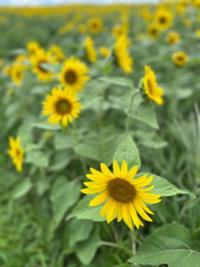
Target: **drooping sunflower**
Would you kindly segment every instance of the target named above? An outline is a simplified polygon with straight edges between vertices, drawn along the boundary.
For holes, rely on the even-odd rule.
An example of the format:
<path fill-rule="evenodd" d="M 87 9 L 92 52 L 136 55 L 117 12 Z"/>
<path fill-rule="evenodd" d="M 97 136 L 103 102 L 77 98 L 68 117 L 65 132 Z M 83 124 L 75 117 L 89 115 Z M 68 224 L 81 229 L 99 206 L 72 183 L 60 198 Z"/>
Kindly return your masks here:
<path fill-rule="evenodd" d="M 43 109 L 42 113 L 44 116 L 48 116 L 48 122 L 52 124 L 60 124 L 65 127 L 67 127 L 69 123 L 70 123 L 79 116 L 81 105 L 79 101 L 77 100 L 76 96 L 73 91 L 66 88 L 62 89 L 58 88 L 53 88 L 50 94 L 46 96 L 46 97 L 43 103 Z"/>
<path fill-rule="evenodd" d="M 138 228 L 143 225 L 141 218 L 147 221 L 153 221 L 148 214 L 153 214 L 153 212 L 148 208 L 146 204 L 153 204 L 161 202 L 160 195 L 151 193 L 149 192 L 154 188 L 151 184 L 153 177 L 147 174 L 142 175 L 139 177 L 135 177 L 138 170 L 138 166 L 133 166 L 129 171 L 127 162 L 123 160 L 121 167 L 116 160 L 113 163 L 113 172 L 111 172 L 105 164 L 101 163 L 101 171 L 96 170 L 92 168 L 90 169 L 90 173 L 85 176 L 92 181 L 83 183 L 87 188 L 82 189 L 81 192 L 88 195 L 97 195 L 90 201 L 89 206 L 97 206 L 103 204 L 103 205 L 100 211 L 101 216 L 105 217 L 108 223 L 112 222 L 115 218 L 119 221 L 123 220 L 127 224 L 130 229 L 132 229 L 134 225 Z"/>
<path fill-rule="evenodd" d="M 33 66 L 33 72 L 37 74 L 39 80 L 44 81 L 48 81 L 52 79 L 53 78 L 53 74 L 51 70 L 44 65 L 47 64 L 51 64 L 53 61 L 53 59 L 50 53 L 47 52 L 42 49 L 39 49 L 35 54 L 31 56 L 31 62 Z"/>
<path fill-rule="evenodd" d="M 88 28 L 89 32 L 93 33 L 97 33 L 102 32 L 103 28 L 103 22 L 101 18 L 97 17 L 98 18 L 93 18 L 89 19 L 87 25 L 88 23 Z"/>
<path fill-rule="evenodd" d="M 9 140 L 9 146 L 8 153 L 15 167 L 18 172 L 22 172 L 23 168 L 24 156 L 24 151 L 21 145 L 21 142 L 19 137 L 13 138 L 14 137 L 10 137 Z"/>
<path fill-rule="evenodd" d="M 131 73 L 133 70 L 133 60 L 129 53 L 129 49 L 128 51 L 129 45 L 129 40 L 127 36 L 123 35 L 124 36 L 119 37 L 115 43 L 114 52 L 118 66 L 126 73 Z"/>
<path fill-rule="evenodd" d="M 169 32 L 167 36 L 167 42 L 171 45 L 172 45 L 176 44 L 180 42 L 180 35 L 177 33 L 173 31 L 171 32 Z"/>
<path fill-rule="evenodd" d="M 87 37 L 84 42 L 84 44 L 87 60 L 91 63 L 95 63 L 97 60 L 97 55 L 96 50 L 94 46 L 94 42 L 92 38 L 91 37 Z"/>
<path fill-rule="evenodd" d="M 64 65 L 61 72 L 60 76 L 60 80 L 62 84 L 75 92 L 79 91 L 83 88 L 85 84 L 89 79 L 88 73 L 88 69 L 86 65 L 78 59 L 72 58 L 70 58 L 64 62 Z"/>
<path fill-rule="evenodd" d="M 150 66 L 145 66 L 145 74 L 142 81 L 142 85 L 144 92 L 149 99 L 150 99 L 158 105 L 163 105 L 164 103 L 163 94 L 164 96 L 164 91 L 162 87 L 158 86 L 155 73 L 151 68 Z"/>
<path fill-rule="evenodd" d="M 175 65 L 179 66 L 179 67 L 183 66 L 187 64 L 189 58 L 187 54 L 183 51 L 179 51 L 172 54 L 172 59 Z"/>
<path fill-rule="evenodd" d="M 158 25 L 159 25 L 160 29 L 163 29 L 164 30 L 169 28 L 172 24 L 173 18 L 172 14 L 168 9 L 164 8 L 159 8 L 161 9 L 158 9 L 155 15 L 155 20 Z"/>

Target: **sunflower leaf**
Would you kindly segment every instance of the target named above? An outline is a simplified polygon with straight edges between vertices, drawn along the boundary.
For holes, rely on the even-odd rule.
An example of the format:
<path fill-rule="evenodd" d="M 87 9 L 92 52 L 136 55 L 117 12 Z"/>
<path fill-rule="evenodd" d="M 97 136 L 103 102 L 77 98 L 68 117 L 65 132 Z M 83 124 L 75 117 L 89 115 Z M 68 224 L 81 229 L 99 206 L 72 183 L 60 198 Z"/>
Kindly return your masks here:
<path fill-rule="evenodd" d="M 114 160 L 116 160 L 120 163 L 124 160 L 128 163 L 129 167 L 136 165 L 140 166 L 141 164 L 141 162 L 139 152 L 137 147 L 131 136 L 130 137 L 129 135 L 124 138 L 123 138 L 121 142 L 118 146 L 114 154 L 113 159 Z"/>
<path fill-rule="evenodd" d="M 191 249 L 190 247 L 191 241 L 190 233 L 188 229 L 183 226 L 183 225 L 175 223 L 176 224 L 170 224 L 163 226 L 159 228 L 155 231 L 144 241 L 137 254 L 130 259 L 130 263 L 145 265 L 143 266 L 150 265 L 155 265 L 157 266 L 162 264 L 166 264 L 170 267 L 186 267 L 190 266 L 195 267 L 199 267 L 200 257 L 200 253 Z"/>

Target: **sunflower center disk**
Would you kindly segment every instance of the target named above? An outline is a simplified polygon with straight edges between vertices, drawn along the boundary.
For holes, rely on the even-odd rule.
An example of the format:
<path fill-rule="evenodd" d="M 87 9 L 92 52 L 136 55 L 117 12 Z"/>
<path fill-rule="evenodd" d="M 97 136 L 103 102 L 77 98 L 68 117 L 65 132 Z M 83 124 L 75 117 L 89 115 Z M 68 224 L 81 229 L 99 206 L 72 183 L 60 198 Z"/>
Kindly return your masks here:
<path fill-rule="evenodd" d="M 74 84 L 77 80 L 77 75 L 73 70 L 68 70 L 65 74 L 64 78 L 65 76 L 65 81 L 70 84 Z"/>
<path fill-rule="evenodd" d="M 63 115 L 68 114 L 71 108 L 71 104 L 69 103 L 67 99 L 63 99 L 59 100 L 56 104 L 56 110 L 59 114 Z"/>
<path fill-rule="evenodd" d="M 125 180 L 120 178 L 116 178 L 108 182 L 107 188 L 110 195 L 113 199 L 120 202 L 127 203 L 131 202 L 134 198 L 136 194 L 136 190 L 135 189 L 129 182 Z"/>
<path fill-rule="evenodd" d="M 162 17 L 160 19 L 160 23 L 163 24 L 166 22 L 166 18 Z"/>

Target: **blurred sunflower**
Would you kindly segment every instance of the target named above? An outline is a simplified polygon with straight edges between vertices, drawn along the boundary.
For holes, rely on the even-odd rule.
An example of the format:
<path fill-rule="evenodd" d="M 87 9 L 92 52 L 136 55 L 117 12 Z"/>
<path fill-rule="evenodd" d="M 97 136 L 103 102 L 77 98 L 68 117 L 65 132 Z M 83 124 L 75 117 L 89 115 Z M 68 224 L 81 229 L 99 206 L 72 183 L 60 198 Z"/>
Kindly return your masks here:
<path fill-rule="evenodd" d="M 172 14 L 169 10 L 164 8 L 159 8 L 161 9 L 158 9 L 155 15 L 155 20 L 158 25 L 159 25 L 160 29 L 163 29 L 164 30 L 169 28 L 172 24 L 173 18 Z"/>
<path fill-rule="evenodd" d="M 175 65 L 179 66 L 183 66 L 186 65 L 189 59 L 188 55 L 183 51 L 179 51 L 172 54 L 172 59 Z"/>
<path fill-rule="evenodd" d="M 49 52 L 51 56 L 53 61 L 58 62 L 62 61 L 64 58 L 65 57 L 63 52 L 59 46 L 57 45 L 52 45 L 49 50 Z"/>
<path fill-rule="evenodd" d="M 24 72 L 26 69 L 25 65 L 22 64 L 17 62 L 14 62 L 13 64 L 5 68 L 4 73 L 10 77 L 15 84 L 16 86 L 20 86 L 21 85 L 24 78 Z"/>
<path fill-rule="evenodd" d="M 156 23 L 152 23 L 150 24 L 149 25 L 147 31 L 148 31 L 148 35 L 152 38 L 157 38 L 160 32 L 160 29 L 158 24 Z"/>
<path fill-rule="evenodd" d="M 27 43 L 26 46 L 26 47 L 28 51 L 31 55 L 35 54 L 40 48 L 41 50 L 40 44 L 39 46 L 38 42 L 34 41 L 31 41 Z"/>
<path fill-rule="evenodd" d="M 101 18 L 97 17 L 98 18 L 93 18 L 89 19 L 87 25 L 88 23 L 88 28 L 89 32 L 94 33 L 98 33 L 103 31 L 103 22 Z"/>
<path fill-rule="evenodd" d="M 167 36 L 167 42 L 171 45 L 172 45 L 176 44 L 180 42 L 180 35 L 177 33 L 173 31 L 171 32 L 169 32 Z"/>
<path fill-rule="evenodd" d="M 163 88 L 158 86 L 156 79 L 156 76 L 154 72 L 151 68 L 150 66 L 145 66 L 145 75 L 142 80 L 142 84 L 144 92 L 149 99 L 150 99 L 158 105 L 162 105 L 164 103 L 164 99 L 163 98 L 164 92 Z"/>
<path fill-rule="evenodd" d="M 21 145 L 21 142 L 19 137 L 15 138 L 11 137 L 9 139 L 9 146 L 8 153 L 12 161 L 15 166 L 15 167 L 18 172 L 22 172 L 23 168 L 24 155 L 24 151 Z"/>
<path fill-rule="evenodd" d="M 118 25 L 114 26 L 114 27 L 112 31 L 112 35 L 116 38 L 118 38 L 123 35 L 127 35 L 127 31 L 128 31 L 127 25 L 123 24 Z"/>
<path fill-rule="evenodd" d="M 70 58 L 64 62 L 64 65 L 61 72 L 60 77 L 61 83 L 66 86 L 66 87 L 71 89 L 75 92 L 79 91 L 83 88 L 85 84 L 89 79 L 88 73 L 88 69 L 86 65 L 82 62 L 79 60 L 74 58 Z"/>
<path fill-rule="evenodd" d="M 53 61 L 53 59 L 50 53 L 46 52 L 42 49 L 39 49 L 35 54 L 31 56 L 31 62 L 33 66 L 33 72 L 37 74 L 39 80 L 44 81 L 48 81 L 52 79 L 53 75 L 52 71 L 49 70 L 49 68 L 47 68 L 46 64 L 51 64 Z"/>
<path fill-rule="evenodd" d="M 94 45 L 94 43 L 91 37 L 87 37 L 84 42 L 85 50 L 86 52 L 86 56 L 89 62 L 91 63 L 95 63 L 97 60 L 97 56 L 96 51 Z"/>
<path fill-rule="evenodd" d="M 60 124 L 65 127 L 67 127 L 69 123 L 70 123 L 79 116 L 81 105 L 79 101 L 77 100 L 75 95 L 72 91 L 67 88 L 62 89 L 58 88 L 53 88 L 50 94 L 46 96 L 46 97 L 43 103 L 43 109 L 42 113 L 44 116 L 48 116 L 48 122 L 52 124 Z"/>
<path fill-rule="evenodd" d="M 103 46 L 99 48 L 99 51 L 102 57 L 107 58 L 111 55 L 111 51 L 106 47 Z"/>
<path fill-rule="evenodd" d="M 113 172 L 111 172 L 105 164 L 101 163 L 101 171 L 96 170 L 92 168 L 90 169 L 90 173 L 85 176 L 92 181 L 83 183 L 87 188 L 82 189 L 81 192 L 88 195 L 92 194 L 96 195 L 89 203 L 90 206 L 97 206 L 103 204 L 103 205 L 100 211 L 101 216 L 105 217 L 108 223 L 112 221 L 116 218 L 118 222 L 122 220 L 127 224 L 130 229 L 133 229 L 134 225 L 138 228 L 143 225 L 141 218 L 147 221 L 153 221 L 148 214 L 153 214 L 153 212 L 148 208 L 146 204 L 155 204 L 161 202 L 160 195 L 151 193 L 149 192 L 154 188 L 151 184 L 153 177 L 146 174 L 140 176 L 136 178 L 136 174 L 138 170 L 138 166 L 133 166 L 129 171 L 127 162 L 123 160 L 121 167 L 116 160 L 113 163 Z"/>
<path fill-rule="evenodd" d="M 133 70 L 133 60 L 130 55 L 128 50 L 129 46 L 129 40 L 127 36 L 123 35 L 117 39 L 116 44 L 115 42 L 114 52 L 118 66 L 126 73 L 131 73 Z"/>

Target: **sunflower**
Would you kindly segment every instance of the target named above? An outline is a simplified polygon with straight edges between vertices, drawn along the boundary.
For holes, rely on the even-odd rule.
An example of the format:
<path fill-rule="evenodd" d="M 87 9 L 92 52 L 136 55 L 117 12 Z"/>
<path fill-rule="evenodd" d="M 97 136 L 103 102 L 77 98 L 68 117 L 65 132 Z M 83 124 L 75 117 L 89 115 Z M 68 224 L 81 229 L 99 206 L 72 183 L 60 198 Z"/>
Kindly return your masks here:
<path fill-rule="evenodd" d="M 89 62 L 91 63 L 95 63 L 97 60 L 97 56 L 96 51 L 94 45 L 94 43 L 91 37 L 87 37 L 84 42 L 85 50 L 86 52 L 86 56 Z"/>
<path fill-rule="evenodd" d="M 172 59 L 175 65 L 180 66 L 180 67 L 186 65 L 188 61 L 188 59 L 189 59 L 187 54 L 183 51 L 179 51 L 172 54 Z"/>
<path fill-rule="evenodd" d="M 99 51 L 102 57 L 106 58 L 110 57 L 111 53 L 111 51 L 106 47 L 103 46 L 99 48 Z"/>
<path fill-rule="evenodd" d="M 39 80 L 44 81 L 48 81 L 52 79 L 53 75 L 52 71 L 51 71 L 44 65 L 47 64 L 51 64 L 53 61 L 53 59 L 50 53 L 46 52 L 42 49 L 39 49 L 35 54 L 31 56 L 31 62 L 33 66 L 33 72 L 37 74 Z"/>
<path fill-rule="evenodd" d="M 61 49 L 58 45 L 52 45 L 49 51 L 50 54 L 52 58 L 55 62 L 59 62 L 63 60 L 65 56 L 64 55 L 63 51 Z"/>
<path fill-rule="evenodd" d="M 61 83 L 65 86 L 71 89 L 75 92 L 79 91 L 82 89 L 89 78 L 88 73 L 88 69 L 86 65 L 82 62 L 80 60 L 73 58 L 67 59 L 64 63 L 63 69 L 62 69 L 60 77 Z"/>
<path fill-rule="evenodd" d="M 88 23 L 88 28 L 90 32 L 95 33 L 97 33 L 102 32 L 103 28 L 103 23 L 101 19 L 97 17 L 98 18 L 93 18 L 89 19 L 87 25 Z"/>
<path fill-rule="evenodd" d="M 156 23 L 152 23 L 150 24 L 149 25 L 147 31 L 148 31 L 148 35 L 153 38 L 155 38 L 159 35 L 160 31 L 159 25 Z"/>
<path fill-rule="evenodd" d="M 114 27 L 112 31 L 112 35 L 116 38 L 118 38 L 123 35 L 126 35 L 128 30 L 127 27 L 127 25 L 123 24 L 118 25 L 114 26 Z"/>
<path fill-rule="evenodd" d="M 123 35 L 117 39 L 116 44 L 115 42 L 114 52 L 118 66 L 126 73 L 131 73 L 133 70 L 132 66 L 133 64 L 133 60 L 130 55 L 128 50 L 129 46 L 129 40 L 127 36 Z"/>
<path fill-rule="evenodd" d="M 26 47 L 28 51 L 31 55 L 35 54 L 39 49 L 41 49 L 39 44 L 35 41 L 31 41 L 27 43 L 26 46 Z"/>
<path fill-rule="evenodd" d="M 128 168 L 127 162 L 123 159 L 121 167 L 116 160 L 113 163 L 113 172 L 110 171 L 106 165 L 102 163 L 100 166 L 101 167 L 101 171 L 96 170 L 92 168 L 90 169 L 90 173 L 85 176 L 92 181 L 83 183 L 87 188 L 82 189 L 81 192 L 85 194 L 95 194 L 96 196 L 90 201 L 89 206 L 97 206 L 103 204 L 103 205 L 100 211 L 101 216 L 106 218 L 108 224 L 116 218 L 118 222 L 122 220 L 127 224 L 130 229 L 133 229 L 134 224 L 138 228 L 143 225 L 141 218 L 147 221 L 153 221 L 148 214 L 153 214 L 153 212 L 148 208 L 146 204 L 153 204 L 161 202 L 160 195 L 148 192 L 154 188 L 151 184 L 153 177 L 146 174 L 140 176 L 136 178 L 136 174 L 138 170 L 138 166 L 133 166 L 129 171 Z"/>
<path fill-rule="evenodd" d="M 79 116 L 81 105 L 79 101 L 77 100 L 75 95 L 72 91 L 67 88 L 62 89 L 58 88 L 53 88 L 51 92 L 51 94 L 47 95 L 46 98 L 43 103 L 43 109 L 42 114 L 49 117 L 48 119 L 49 123 L 54 124 L 59 124 L 59 123 L 65 127 L 67 127 L 69 123 L 70 123 L 76 118 Z"/>
<path fill-rule="evenodd" d="M 180 42 L 180 35 L 178 33 L 171 31 L 173 32 L 169 32 L 167 36 L 167 42 L 171 45 L 172 45 L 176 44 Z"/>
<path fill-rule="evenodd" d="M 147 96 L 147 97 L 153 101 L 158 105 L 162 105 L 164 103 L 164 99 L 163 98 L 164 92 L 163 88 L 158 86 L 156 79 L 156 76 L 154 72 L 151 68 L 150 66 L 145 66 L 145 75 L 143 78 L 142 83 L 144 92 Z"/>
<path fill-rule="evenodd" d="M 160 29 L 163 29 L 164 30 L 169 28 L 172 24 L 172 22 L 173 18 L 171 12 L 169 10 L 162 8 L 158 10 L 155 15 L 155 19 L 157 24 L 159 25 Z"/>
<path fill-rule="evenodd" d="M 21 145 L 21 142 L 19 137 L 15 138 L 11 137 L 9 139 L 9 148 L 8 153 L 10 157 L 11 158 L 14 165 L 15 165 L 16 169 L 18 172 L 22 172 L 23 168 L 24 155 L 24 151 Z"/>

